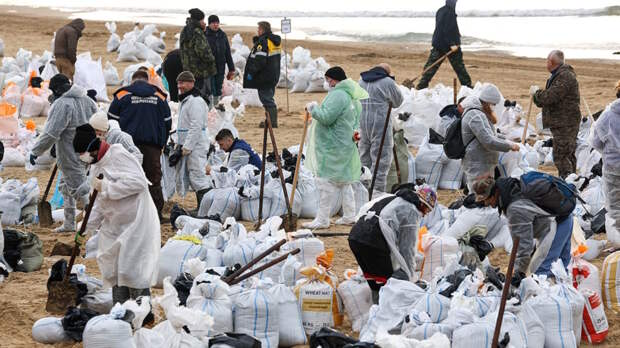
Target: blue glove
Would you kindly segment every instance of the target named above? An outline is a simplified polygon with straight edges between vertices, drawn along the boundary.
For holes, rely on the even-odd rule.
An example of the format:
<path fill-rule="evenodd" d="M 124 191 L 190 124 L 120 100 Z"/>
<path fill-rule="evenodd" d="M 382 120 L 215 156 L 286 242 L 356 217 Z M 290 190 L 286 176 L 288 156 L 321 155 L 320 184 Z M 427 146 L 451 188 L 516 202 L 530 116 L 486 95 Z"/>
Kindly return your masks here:
<path fill-rule="evenodd" d="M 36 162 L 37 156 L 35 156 L 35 155 L 31 153 L 30 156 L 29 160 L 32 166 L 36 165 Z"/>

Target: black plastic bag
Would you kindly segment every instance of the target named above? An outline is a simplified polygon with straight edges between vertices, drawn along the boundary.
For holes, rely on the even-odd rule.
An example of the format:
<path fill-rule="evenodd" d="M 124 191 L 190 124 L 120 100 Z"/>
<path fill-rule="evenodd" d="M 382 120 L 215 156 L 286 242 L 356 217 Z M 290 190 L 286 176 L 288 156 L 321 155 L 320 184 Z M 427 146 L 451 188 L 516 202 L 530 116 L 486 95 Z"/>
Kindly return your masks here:
<path fill-rule="evenodd" d="M 486 271 L 486 275 L 485 282 L 491 283 L 493 285 L 498 289 L 502 289 L 505 281 L 505 274 L 501 273 L 499 268 L 495 268 L 488 266 L 485 271 Z"/>
<path fill-rule="evenodd" d="M 70 307 L 61 321 L 64 330 L 67 336 L 76 341 L 81 342 L 83 333 L 86 325 L 89 320 L 94 317 L 100 314 L 96 312 L 88 309 L 82 309 L 75 307 Z"/>
<path fill-rule="evenodd" d="M 68 265 L 66 259 L 59 259 L 51 268 L 50 277 L 48 278 L 47 285 L 48 292 L 49 290 L 50 283 L 53 282 L 63 281 L 65 275 L 67 270 Z M 79 281 L 76 274 L 72 273 L 69 277 L 69 283 L 73 285 L 77 288 L 77 296 L 75 302 L 76 304 L 80 304 L 83 297 L 88 294 L 88 288 L 86 284 Z"/>
<path fill-rule="evenodd" d="M 177 291 L 179 300 L 181 305 L 185 306 L 191 288 L 193 284 L 194 279 L 191 274 L 187 273 L 183 273 L 178 276 L 174 282 L 173 286 Z"/>
<path fill-rule="evenodd" d="M 173 228 L 175 229 L 177 228 L 175 223 L 176 219 L 180 216 L 187 215 L 189 215 L 188 212 L 181 208 L 176 204 L 172 207 L 170 214 L 170 222 Z"/>
<path fill-rule="evenodd" d="M 4 239 L 4 248 L 3 255 L 9 266 L 14 270 L 21 259 L 21 250 L 19 246 L 22 242 L 23 236 L 22 234 L 14 230 L 10 229 L 4 229 L 3 233 Z"/>
<path fill-rule="evenodd" d="M 345 335 L 331 328 L 323 327 L 318 331 L 314 332 L 310 337 L 310 347 L 313 348 L 321 347 L 322 348 L 341 348 L 347 345 L 352 344 L 357 344 L 359 341 L 351 337 Z"/>
<path fill-rule="evenodd" d="M 592 235 L 593 234 L 605 233 L 606 231 L 605 227 L 605 223 L 607 211 L 605 208 L 603 208 L 593 216 L 590 222 Z M 586 236 L 587 239 L 590 236 Z"/>
<path fill-rule="evenodd" d="M 451 285 L 447 288 L 440 292 L 440 294 L 446 297 L 451 298 L 454 291 L 456 291 L 462 282 L 467 276 L 473 273 L 468 269 L 461 269 L 446 277 L 446 279 Z"/>
<path fill-rule="evenodd" d="M 253 337 L 245 334 L 235 333 L 226 333 L 224 334 L 218 335 L 209 339 L 209 347 L 216 345 L 222 345 L 229 346 L 235 348 L 261 348 L 261 342 Z"/>
<path fill-rule="evenodd" d="M 493 249 L 493 245 L 489 242 L 483 237 L 479 235 L 475 235 L 471 237 L 470 236 L 469 242 L 470 246 L 471 246 L 475 249 L 478 254 L 478 256 L 481 261 L 485 259 L 485 258 Z"/>

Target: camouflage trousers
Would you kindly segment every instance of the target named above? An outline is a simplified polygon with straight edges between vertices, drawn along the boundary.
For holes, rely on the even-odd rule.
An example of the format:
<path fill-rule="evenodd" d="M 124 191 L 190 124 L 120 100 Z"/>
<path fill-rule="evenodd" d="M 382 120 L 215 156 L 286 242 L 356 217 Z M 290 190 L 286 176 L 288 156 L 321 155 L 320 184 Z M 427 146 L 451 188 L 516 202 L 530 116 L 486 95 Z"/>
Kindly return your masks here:
<path fill-rule="evenodd" d="M 463 56 L 460 46 L 457 51 L 448 57 L 449 61 L 459 80 L 461 85 L 471 87 L 471 79 L 467 71 L 463 61 Z M 427 88 L 431 80 L 438 70 L 443 62 L 441 62 L 423 74 L 416 88 L 419 90 L 425 88 Z M 441 51 L 435 48 L 432 48 L 428 59 L 423 69 L 426 69 L 448 52 Z"/>
<path fill-rule="evenodd" d="M 560 177 L 565 178 L 570 174 L 576 172 L 576 167 L 577 161 L 575 152 L 577 145 L 577 135 L 580 127 L 563 127 L 561 128 L 552 128 L 551 130 L 553 137 L 553 157 L 554 163 L 558 171 Z"/>

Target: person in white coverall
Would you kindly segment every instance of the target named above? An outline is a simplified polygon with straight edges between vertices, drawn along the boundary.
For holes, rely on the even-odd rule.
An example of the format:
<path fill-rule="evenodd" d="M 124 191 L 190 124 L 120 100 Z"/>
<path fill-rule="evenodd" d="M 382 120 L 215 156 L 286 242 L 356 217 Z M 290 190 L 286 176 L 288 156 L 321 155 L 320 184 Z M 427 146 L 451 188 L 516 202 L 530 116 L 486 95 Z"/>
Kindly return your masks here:
<path fill-rule="evenodd" d="M 95 130 L 98 137 L 111 145 L 116 144 L 120 144 L 137 159 L 142 165 L 143 156 L 142 152 L 135 145 L 131 136 L 120 129 L 119 123 L 115 120 L 108 120 L 107 112 L 98 111 L 90 118 L 89 123 Z"/>
<path fill-rule="evenodd" d="M 189 185 L 196 192 L 197 206 L 199 206 L 205 193 L 212 188 L 212 183 L 205 170 L 207 163 L 207 157 L 209 146 L 209 142 L 207 136 L 207 120 L 208 106 L 201 96 L 200 92 L 194 85 L 195 79 L 192 73 L 188 71 L 183 71 L 177 78 L 177 84 L 179 92 L 179 113 L 177 128 L 178 145 L 180 145 L 182 150 L 182 154 L 185 161 L 185 172 L 177 175 L 187 175 L 189 179 Z M 177 165 L 177 170 L 183 168 L 182 162 Z"/>
<path fill-rule="evenodd" d="M 495 85 L 491 84 L 485 84 L 480 91 L 478 95 L 472 95 L 466 98 L 461 104 L 464 110 L 462 117 L 462 126 L 461 130 L 463 143 L 465 147 L 465 154 L 462 160 L 462 165 L 466 178 L 467 185 L 470 192 L 473 190 L 473 184 L 476 179 L 486 175 L 493 176 L 495 167 L 498 163 L 499 156 L 499 152 L 519 151 L 519 145 L 513 142 L 501 138 L 497 135 L 495 125 L 498 121 L 492 109 L 501 101 L 501 94 Z"/>
<path fill-rule="evenodd" d="M 603 181 L 606 201 L 605 206 L 608 212 L 606 218 L 606 228 L 607 240 L 616 248 L 620 248 L 620 81 L 618 81 L 615 89 L 617 98 L 601 115 L 599 119 L 595 122 L 593 134 L 591 134 L 591 145 L 602 154 L 603 168 Z"/>
<path fill-rule="evenodd" d="M 326 83 L 330 90 L 320 106 L 315 102 L 310 103 L 305 107 L 312 119 L 312 123 L 309 129 L 308 146 L 306 152 L 307 157 L 304 164 L 316 177 L 316 183 L 319 193 L 319 206 L 316 218 L 311 222 L 302 225 L 307 228 L 327 228 L 330 224 L 330 212 L 342 194 L 342 203 L 343 217 L 337 220 L 335 224 L 355 224 L 355 201 L 351 183 L 360 180 L 361 168 L 359 153 L 354 138 L 355 131 L 359 126 L 359 119 L 361 112 L 361 99 L 368 98 L 368 93 L 354 81 L 347 78 L 343 69 L 339 67 L 332 67 L 325 72 Z"/>
<path fill-rule="evenodd" d="M 391 73 L 389 64 L 383 63 L 365 72 L 361 73 L 360 86 L 368 92 L 369 98 L 361 101 L 362 109 L 360 120 L 360 134 L 359 149 L 362 165 L 368 167 L 374 174 L 376 161 L 382 137 L 389 105 L 391 103 L 393 109 L 397 108 L 403 103 L 403 96 Z M 393 134 L 391 122 L 389 122 L 378 167 L 374 190 L 381 192 L 392 191 L 386 185 L 388 173 L 393 159 Z"/>
<path fill-rule="evenodd" d="M 49 87 L 53 93 L 52 97 L 53 101 L 43 132 L 37 139 L 29 157 L 32 165 L 36 165 L 36 158 L 41 155 L 55 144 L 58 168 L 61 174 L 59 189 L 63 196 L 64 206 L 64 215 L 65 219 L 63 225 L 55 229 L 56 232 L 67 232 L 75 230 L 76 200 L 85 205 L 88 201 L 89 185 L 86 179 L 86 171 L 84 163 L 80 162 L 73 149 L 72 143 L 75 135 L 76 127 L 87 122 L 90 117 L 97 109 L 95 102 L 87 96 L 85 89 L 76 85 L 72 85 L 66 75 L 58 74 L 50 79 Z"/>
<path fill-rule="evenodd" d="M 160 227 L 157 210 L 149 192 L 149 183 L 139 161 L 120 144 L 110 145 L 97 137 L 94 128 L 87 123 L 77 128 L 73 143 L 74 153 L 79 154 L 80 160 L 90 165 L 93 189 L 99 192 L 94 204 L 87 227 L 87 232 L 99 229 L 98 240 L 97 260 L 105 287 L 112 287 L 112 295 L 113 303 L 123 303 L 130 299 L 135 299 L 140 296 L 150 296 L 150 287 L 155 284 L 157 277 L 160 246 Z M 81 244 L 81 238 L 75 238 Z"/>

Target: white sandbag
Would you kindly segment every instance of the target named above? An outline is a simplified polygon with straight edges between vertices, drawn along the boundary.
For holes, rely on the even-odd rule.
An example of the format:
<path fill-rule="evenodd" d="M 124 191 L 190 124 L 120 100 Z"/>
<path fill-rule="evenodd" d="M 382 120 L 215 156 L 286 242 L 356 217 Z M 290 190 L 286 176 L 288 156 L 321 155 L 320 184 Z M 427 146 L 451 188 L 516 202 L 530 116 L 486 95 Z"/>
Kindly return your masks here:
<path fill-rule="evenodd" d="M 268 290 L 270 284 L 259 281 L 251 286 L 251 288 L 242 292 L 234 298 L 234 332 L 251 335 L 261 341 L 262 347 L 269 348 L 277 348 L 279 344 L 279 315 L 278 302 Z"/>
<path fill-rule="evenodd" d="M 108 314 L 114 305 L 112 295 L 112 291 L 111 287 L 106 289 L 99 289 L 82 297 L 81 307 L 87 308 L 101 314 Z"/>
<path fill-rule="evenodd" d="M 4 156 L 1 163 L 3 167 L 25 167 L 25 156 L 18 149 L 9 147 L 5 147 Z"/>
<path fill-rule="evenodd" d="M 189 308 L 199 310 L 208 314 L 214 319 L 214 323 L 209 333 L 210 336 L 220 333 L 230 332 L 234 329 L 233 324 L 233 317 L 232 302 L 229 296 L 229 286 L 218 277 L 207 273 L 203 273 L 194 279 L 194 282 L 189 294 L 186 305 Z"/>
<path fill-rule="evenodd" d="M 526 325 L 520 317 L 508 311 L 505 311 L 503 317 L 500 335 L 500 340 L 508 333 L 510 340 L 510 346 L 515 347 L 521 347 L 525 348 L 530 347 Z M 491 329 L 491 333 L 494 331 L 496 320 L 498 316 L 498 312 L 496 311 L 490 313 L 482 319 L 484 320 Z M 491 347 L 490 343 L 487 347 Z M 455 340 L 456 337 L 452 336 Z"/>
<path fill-rule="evenodd" d="M 83 335 L 83 342 L 84 348 L 105 348 L 109 347 L 128 348 L 135 348 L 132 331 L 131 324 L 122 320 L 126 312 L 119 303 L 113 309 L 109 315 L 100 315 L 93 318 L 88 321 L 85 327 Z"/>
<path fill-rule="evenodd" d="M 436 284 L 431 285 L 429 291 L 419 298 L 417 302 L 414 304 L 413 309 L 419 312 L 423 312 L 427 314 L 433 323 L 438 323 L 442 321 L 447 318 L 448 312 L 450 308 L 450 299 L 440 294 L 439 293 L 436 287 Z"/>
<path fill-rule="evenodd" d="M 596 177 L 591 179 L 587 187 L 581 192 L 580 196 L 586 201 L 590 208 L 590 213 L 595 214 L 601 210 L 605 205 L 605 194 L 602 183 L 602 177 Z"/>
<path fill-rule="evenodd" d="M 344 276 L 345 280 L 338 285 L 337 291 L 344 305 L 344 308 L 349 319 L 352 324 L 352 331 L 359 332 L 368 319 L 368 315 L 372 302 L 371 290 L 360 269 L 357 271 L 349 270 L 345 270 Z"/>
<path fill-rule="evenodd" d="M 108 102 L 110 101 L 107 94 L 106 82 L 101 64 L 101 57 L 96 61 L 92 60 L 89 53 L 79 55 L 75 64 L 75 72 L 73 79 L 73 83 L 88 90 L 92 89 L 97 92 L 97 101 Z"/>
<path fill-rule="evenodd" d="M 296 68 L 302 68 L 309 64 L 312 61 L 311 56 L 311 51 L 300 46 L 298 46 L 293 49 L 292 53 L 293 63 Z"/>
<path fill-rule="evenodd" d="M 470 312 L 476 317 L 482 317 L 488 314 L 488 312 L 493 310 L 497 307 L 498 303 L 498 298 L 491 296 L 478 296 L 478 293 L 474 296 L 466 296 L 461 292 L 457 291 L 452 294 L 452 298 L 450 300 L 450 309 L 457 308 L 461 310 L 465 310 Z M 448 314 L 448 321 L 450 317 L 452 310 L 450 310 Z"/>
<path fill-rule="evenodd" d="M 223 264 L 226 266 L 233 266 L 237 264 L 245 265 L 252 260 L 253 251 L 256 245 L 255 239 L 247 237 L 247 233 L 244 226 L 235 222 L 230 227 L 231 234 L 230 235 L 230 239 L 223 253 Z"/>
<path fill-rule="evenodd" d="M 52 344 L 59 343 L 65 341 L 69 341 L 70 339 L 65 333 L 61 322 L 62 318 L 50 317 L 46 317 L 40 319 L 35 322 L 32 328 L 32 336 L 35 341 L 39 343 L 46 344 Z"/>
<path fill-rule="evenodd" d="M 294 77 L 294 84 L 290 91 L 292 93 L 301 93 L 305 92 L 308 88 L 310 84 L 310 81 L 312 77 L 312 71 L 307 70 L 303 70 L 297 72 Z"/>
<path fill-rule="evenodd" d="M 582 256 L 582 259 L 585 260 L 590 261 L 596 259 L 604 249 L 608 241 L 604 240 L 597 240 L 593 238 L 591 238 L 586 240 L 586 245 L 588 249 L 586 253 Z"/>
<path fill-rule="evenodd" d="M 137 57 L 138 53 L 138 48 L 134 45 L 136 44 L 135 39 L 124 38 L 121 42 L 118 48 L 118 53 L 117 62 L 139 62 Z"/>
<path fill-rule="evenodd" d="M 404 337 L 420 340 L 425 340 L 437 333 L 441 333 L 445 335 L 450 339 L 451 339 L 453 331 L 456 325 L 447 321 L 443 323 L 435 323 L 431 322 L 426 313 L 420 313 L 414 310 L 414 311 L 405 317 L 401 330 L 401 335 L 406 336 Z"/>
<path fill-rule="evenodd" d="M 576 285 L 578 290 L 583 290 L 588 289 L 601 294 L 601 282 L 598 268 L 589 262 L 578 256 L 573 256 L 568 266 L 568 273 L 572 279 L 573 285 Z"/>
<path fill-rule="evenodd" d="M 573 332 L 573 324 L 571 306 L 565 299 L 553 294 L 546 289 L 542 294 L 533 298 L 528 301 L 535 310 L 542 323 L 544 323 L 545 335 L 545 347 L 576 347 L 577 345 L 575 336 Z"/>
<path fill-rule="evenodd" d="M 517 315 L 521 320 L 524 324 L 526 329 L 527 335 L 527 348 L 543 348 L 545 341 L 545 331 L 543 322 L 541 321 L 536 312 L 537 310 L 532 306 L 530 302 L 526 301 L 519 306 L 519 310 Z"/>
<path fill-rule="evenodd" d="M 421 277 L 423 280 L 430 281 L 438 270 L 459 259 L 460 248 L 456 239 L 448 236 L 438 236 L 428 233 L 422 236 L 422 247 L 424 255 L 423 269 L 424 271 Z"/>
<path fill-rule="evenodd" d="M 445 156 L 442 145 L 430 144 L 427 136 L 419 149 L 415 161 L 417 179 L 424 179 L 426 183 L 435 189 L 438 187 L 440 180 L 442 171 L 445 164 L 450 160 Z"/>
<path fill-rule="evenodd" d="M 420 297 L 426 293 L 425 291 L 412 282 L 390 278 L 384 286 L 380 288 L 379 297 L 379 304 L 372 306 L 369 312 L 369 320 L 362 329 L 359 337 L 360 341 L 367 342 L 374 342 L 378 332 L 382 330 L 390 330 L 400 323 Z"/>
<path fill-rule="evenodd" d="M 121 43 L 121 40 L 119 36 L 116 32 L 117 27 L 115 22 L 106 22 L 105 25 L 106 29 L 110 32 L 110 36 L 107 42 L 107 52 L 114 52 L 118 50 Z"/>
<path fill-rule="evenodd" d="M 442 333 L 436 333 L 431 337 L 429 339 L 420 341 L 420 340 L 409 338 L 399 335 L 392 335 L 387 333 L 387 331 L 381 331 L 377 336 L 376 345 L 382 348 L 450 348 L 450 339 Z"/>
<path fill-rule="evenodd" d="M 166 47 L 164 39 L 166 32 L 161 32 L 159 36 L 151 35 L 147 36 L 144 40 L 145 45 L 155 52 L 160 54 L 164 52 L 165 52 Z"/>
<path fill-rule="evenodd" d="M 156 287 L 161 287 L 164 278 L 169 276 L 173 279 L 175 279 L 184 272 L 184 262 L 193 258 L 198 258 L 201 260 L 205 260 L 209 251 L 203 246 L 195 243 L 191 241 L 183 240 L 169 239 L 160 251 L 159 264 L 159 269 Z"/>
<path fill-rule="evenodd" d="M 317 71 L 313 71 L 308 82 L 308 85 L 304 92 L 306 93 L 323 92 L 325 91 L 324 86 L 325 79 L 324 75 L 325 71 L 315 70 Z"/>
<path fill-rule="evenodd" d="M 439 180 L 438 187 L 440 189 L 456 190 L 460 189 L 463 182 L 463 177 L 464 173 L 461 164 L 461 160 L 448 160 L 444 165 L 442 169 L 441 175 Z"/>
<path fill-rule="evenodd" d="M 316 257 L 325 251 L 324 243 L 320 239 L 312 237 L 313 238 L 304 238 L 294 239 L 288 242 L 283 246 L 283 250 L 293 250 L 298 248 L 302 251 L 297 255 L 303 267 L 312 266 L 316 264 Z"/>
<path fill-rule="evenodd" d="M 494 327 L 483 321 L 479 321 L 474 323 L 458 327 L 453 331 L 452 338 L 452 348 L 468 348 L 473 347 L 490 348 L 494 331 Z"/>
<path fill-rule="evenodd" d="M 268 290 L 278 304 L 278 312 L 279 342 L 279 346 L 288 347 L 299 345 L 304 345 L 308 343 L 302 320 L 300 309 L 298 305 L 297 299 L 294 293 L 290 288 L 283 284 L 276 284 Z"/>
<path fill-rule="evenodd" d="M 239 218 L 241 214 L 241 207 L 237 188 L 233 187 L 229 187 L 227 188 L 215 188 L 210 190 L 203 196 L 197 216 L 203 217 L 219 215 L 222 222 L 229 217 Z"/>
<path fill-rule="evenodd" d="M 20 220 L 21 213 L 20 200 L 20 196 L 12 192 L 0 192 L 0 211 L 2 211 L 1 222 L 4 225 L 16 225 Z"/>
<path fill-rule="evenodd" d="M 300 269 L 303 267 L 301 262 L 297 260 L 296 256 L 289 255 L 282 265 L 279 282 L 285 285 L 290 287 L 294 286 L 299 279 L 301 279 Z"/>
<path fill-rule="evenodd" d="M 164 347 L 165 342 L 165 338 L 158 332 L 154 330 L 145 328 L 141 328 L 136 330 L 133 337 L 136 348 L 157 348 Z"/>
<path fill-rule="evenodd" d="M 520 149 L 517 153 L 516 151 L 502 152 L 499 153 L 498 163 L 497 167 L 502 177 L 506 177 L 517 176 L 513 173 L 515 173 L 517 169 L 525 170 L 529 166 L 526 160 L 526 156 L 528 152 L 525 148 L 524 145 L 520 144 Z"/>
<path fill-rule="evenodd" d="M 40 88 L 29 87 L 22 95 L 22 101 L 20 109 L 20 117 L 32 117 L 47 116 L 50 106 L 48 98 L 51 93 L 49 90 Z"/>
<path fill-rule="evenodd" d="M 458 210 L 458 215 L 454 223 L 447 229 L 443 235 L 452 237 L 457 239 L 460 238 L 473 228 L 473 227 L 478 226 L 491 227 L 498 223 L 499 223 L 500 217 L 497 210 L 489 207 L 483 208 L 476 208 L 470 209 L 463 207 Z"/>
<path fill-rule="evenodd" d="M 104 72 L 103 70 L 105 81 L 107 86 L 116 86 L 121 84 L 121 81 L 117 70 L 112 63 L 108 61 L 105 65 Z"/>

